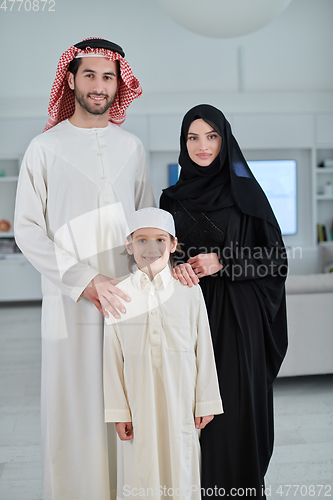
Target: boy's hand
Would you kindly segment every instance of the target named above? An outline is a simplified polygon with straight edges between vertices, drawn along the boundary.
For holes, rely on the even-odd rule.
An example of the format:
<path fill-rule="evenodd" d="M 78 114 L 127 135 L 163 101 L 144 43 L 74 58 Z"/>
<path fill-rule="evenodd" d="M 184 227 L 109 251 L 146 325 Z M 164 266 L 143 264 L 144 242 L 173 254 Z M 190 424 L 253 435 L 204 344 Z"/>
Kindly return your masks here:
<path fill-rule="evenodd" d="M 119 311 L 124 314 L 126 310 L 124 306 L 117 297 L 119 297 L 128 302 L 131 300 L 127 295 L 115 286 L 120 281 L 109 278 L 100 274 L 98 274 L 88 285 L 83 292 L 83 295 L 91 301 L 104 317 L 109 318 L 108 310 L 115 318 L 120 319 Z"/>
<path fill-rule="evenodd" d="M 132 422 L 118 422 L 120 423 L 116 423 L 116 430 L 121 441 L 122 440 L 128 440 L 132 439 L 134 435 L 133 433 L 133 429 Z"/>
<path fill-rule="evenodd" d="M 208 415 L 210 416 L 196 417 L 195 418 L 195 427 L 198 429 L 203 429 L 207 424 L 213 420 L 214 416 L 215 415 Z"/>

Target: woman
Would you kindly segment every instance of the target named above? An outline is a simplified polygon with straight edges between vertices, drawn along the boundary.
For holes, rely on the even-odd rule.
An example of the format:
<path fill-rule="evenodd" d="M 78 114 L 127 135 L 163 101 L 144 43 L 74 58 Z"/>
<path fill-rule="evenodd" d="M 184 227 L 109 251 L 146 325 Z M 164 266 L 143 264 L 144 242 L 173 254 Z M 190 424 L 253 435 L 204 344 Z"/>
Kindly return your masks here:
<path fill-rule="evenodd" d="M 191 109 L 184 117 L 181 130 L 180 177 L 175 185 L 164 190 L 160 200 L 160 207 L 172 213 L 175 219 L 177 235 L 183 251 L 183 260 L 174 270 L 175 277 L 190 285 L 200 280 L 209 316 L 221 392 L 225 413 L 215 417 L 214 421 L 201 433 L 202 463 L 202 487 L 209 494 L 208 488 L 214 488 L 213 498 L 220 498 L 222 494 L 235 496 L 244 497 L 246 488 L 253 488 L 251 497 L 264 498 L 264 478 L 273 449 L 273 412 L 272 385 L 287 349 L 287 336 L 284 283 L 287 269 L 286 255 L 279 226 L 266 197 L 250 170 L 232 133 L 230 125 L 219 110 L 209 105 L 200 105 Z"/>

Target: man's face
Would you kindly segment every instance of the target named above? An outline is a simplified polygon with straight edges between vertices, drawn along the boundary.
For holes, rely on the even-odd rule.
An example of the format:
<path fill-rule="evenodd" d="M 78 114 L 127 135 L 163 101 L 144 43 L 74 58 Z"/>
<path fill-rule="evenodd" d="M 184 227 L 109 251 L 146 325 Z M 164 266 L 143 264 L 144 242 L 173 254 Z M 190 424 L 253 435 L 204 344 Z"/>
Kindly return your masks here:
<path fill-rule="evenodd" d="M 75 77 L 72 73 L 68 72 L 67 77 L 68 83 L 70 87 L 74 92 L 76 103 L 87 112 L 94 115 L 101 115 L 107 112 L 115 98 L 117 92 L 118 82 L 118 67 L 116 62 L 103 57 L 83 57 Z"/>

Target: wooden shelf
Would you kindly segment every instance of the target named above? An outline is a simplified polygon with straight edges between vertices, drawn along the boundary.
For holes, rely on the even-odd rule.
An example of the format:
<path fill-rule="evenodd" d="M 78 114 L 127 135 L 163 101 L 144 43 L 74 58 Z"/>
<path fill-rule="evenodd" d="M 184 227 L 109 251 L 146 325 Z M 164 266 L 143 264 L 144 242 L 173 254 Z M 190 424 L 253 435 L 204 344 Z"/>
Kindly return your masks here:
<path fill-rule="evenodd" d="M 0 264 L 6 262 L 13 261 L 17 262 L 18 261 L 25 261 L 27 260 L 25 256 L 21 253 L 13 253 L 11 254 L 0 254 Z"/>
<path fill-rule="evenodd" d="M 315 149 L 315 156 L 314 160 L 316 163 L 316 167 L 314 170 L 315 175 L 313 188 L 314 194 L 313 193 L 314 204 L 313 202 L 315 220 L 320 224 L 325 227 L 327 236 L 329 239 L 331 234 L 333 219 L 333 193 L 325 194 L 325 186 L 329 181 L 333 185 L 333 168 L 329 166 L 323 167 L 317 167 L 326 160 L 333 157 L 333 144 L 325 146 L 323 145 L 318 145 Z M 321 190 L 321 195 L 317 192 Z M 317 230 L 316 235 L 317 237 Z"/>
<path fill-rule="evenodd" d="M 13 182 L 17 182 L 18 180 L 18 176 L 0 176 L 0 183 Z"/>
<path fill-rule="evenodd" d="M 0 238 L 13 238 L 14 236 L 14 232 L 12 231 L 7 231 L 5 232 L 0 232 Z"/>
<path fill-rule="evenodd" d="M 316 197 L 317 200 L 320 201 L 328 201 L 333 200 L 333 194 L 331 195 L 317 194 Z"/>
<path fill-rule="evenodd" d="M 326 168 L 328 167 L 323 168 L 317 167 L 316 172 L 319 174 L 333 174 L 333 168 Z"/>

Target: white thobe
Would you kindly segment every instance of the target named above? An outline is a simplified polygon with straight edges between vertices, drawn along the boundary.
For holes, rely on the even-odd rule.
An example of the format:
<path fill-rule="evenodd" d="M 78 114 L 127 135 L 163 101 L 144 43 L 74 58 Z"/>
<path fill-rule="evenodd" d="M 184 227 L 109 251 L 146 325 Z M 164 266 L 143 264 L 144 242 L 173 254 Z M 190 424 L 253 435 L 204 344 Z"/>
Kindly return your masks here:
<path fill-rule="evenodd" d="M 15 215 L 15 238 L 21 250 L 42 275 L 43 304 L 42 309 L 42 421 L 44 477 L 43 500 L 109 500 L 115 496 L 115 437 L 110 435 L 104 422 L 102 376 L 103 318 L 93 304 L 84 297 L 80 299 L 83 290 L 98 273 L 113 277 L 122 276 L 127 268 L 126 257 L 121 255 L 126 234 L 126 217 L 135 210 L 155 204 L 147 175 L 144 149 L 138 138 L 111 123 L 105 128 L 86 129 L 75 127 L 67 120 L 32 140 L 23 159 L 18 184 Z"/>
<path fill-rule="evenodd" d="M 140 269 L 117 286 L 132 297 L 132 302 L 127 305 L 127 313 L 118 321 L 112 317 L 106 321 L 104 344 L 104 384 L 105 418 L 107 422 L 133 422 L 134 438 L 129 441 L 118 441 L 118 463 L 117 500 L 140 498 L 158 499 L 164 496 L 172 500 L 200 500 L 199 435 L 194 423 L 194 417 L 223 413 L 216 371 L 209 324 L 203 297 L 200 286 L 186 287 L 172 277 L 168 266 L 151 282 Z"/>

